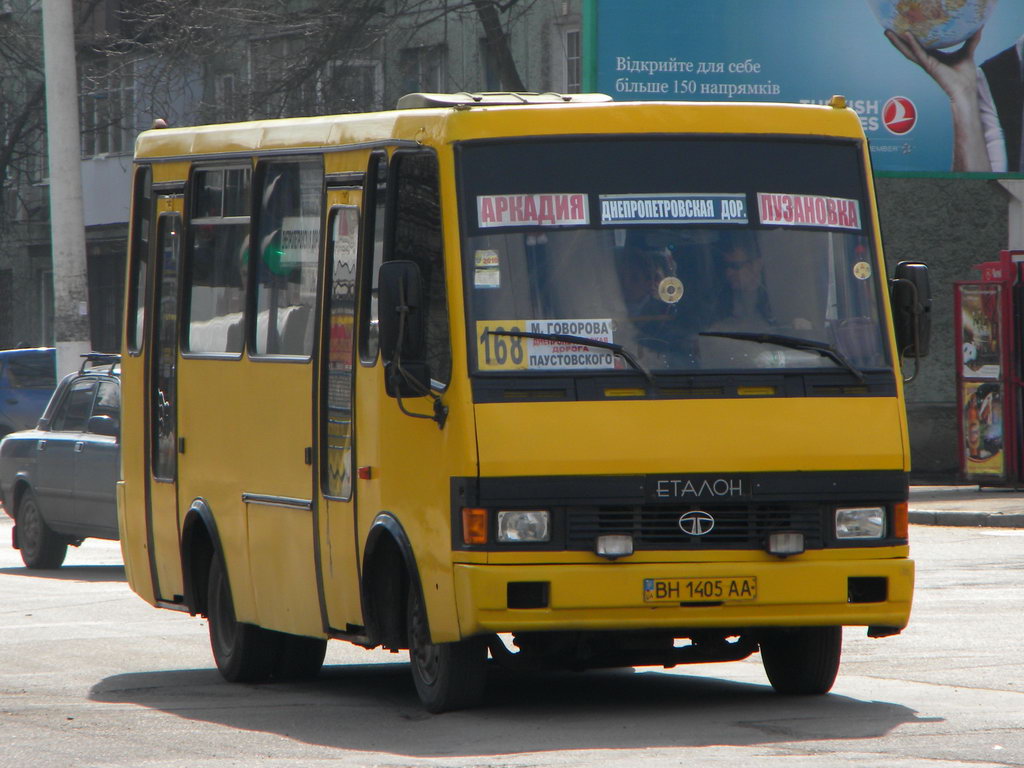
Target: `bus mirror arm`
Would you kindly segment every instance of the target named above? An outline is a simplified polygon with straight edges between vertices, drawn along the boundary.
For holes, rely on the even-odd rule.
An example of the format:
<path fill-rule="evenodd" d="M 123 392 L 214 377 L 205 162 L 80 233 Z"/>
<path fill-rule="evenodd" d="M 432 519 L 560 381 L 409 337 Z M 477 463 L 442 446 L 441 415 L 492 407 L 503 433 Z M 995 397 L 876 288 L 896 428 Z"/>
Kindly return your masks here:
<path fill-rule="evenodd" d="M 897 264 L 894 277 L 890 281 L 892 306 L 898 352 L 901 359 L 908 354 L 913 356 L 915 361 L 915 369 L 912 375 L 904 379 L 905 382 L 913 381 L 918 375 L 920 368 L 920 359 L 928 355 L 930 342 L 931 308 L 932 300 L 927 266 L 920 262 L 903 261 Z"/>
<path fill-rule="evenodd" d="M 400 410 L 407 416 L 434 420 L 443 429 L 448 410 L 439 396 L 431 390 L 429 371 L 425 358 L 425 327 L 422 314 L 422 283 L 418 265 L 410 261 L 391 261 L 381 265 L 379 274 L 380 340 L 382 356 L 385 362 L 385 383 L 387 394 L 396 399 Z M 402 397 L 425 397 L 433 398 L 433 414 L 414 413 L 405 407 Z"/>

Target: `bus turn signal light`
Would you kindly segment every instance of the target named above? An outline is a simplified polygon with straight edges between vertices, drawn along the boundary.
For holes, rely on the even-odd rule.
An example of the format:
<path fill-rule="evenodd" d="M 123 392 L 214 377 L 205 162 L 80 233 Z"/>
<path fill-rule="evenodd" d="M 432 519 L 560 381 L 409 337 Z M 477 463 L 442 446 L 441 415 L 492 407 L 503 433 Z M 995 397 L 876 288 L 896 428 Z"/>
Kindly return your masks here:
<path fill-rule="evenodd" d="M 909 506 L 908 502 L 902 502 L 894 505 L 893 510 L 893 536 L 900 539 L 909 539 L 909 515 L 908 510 Z"/>
<path fill-rule="evenodd" d="M 488 543 L 488 519 L 487 510 L 483 508 L 462 508 L 463 542 L 468 545 L 481 545 Z"/>

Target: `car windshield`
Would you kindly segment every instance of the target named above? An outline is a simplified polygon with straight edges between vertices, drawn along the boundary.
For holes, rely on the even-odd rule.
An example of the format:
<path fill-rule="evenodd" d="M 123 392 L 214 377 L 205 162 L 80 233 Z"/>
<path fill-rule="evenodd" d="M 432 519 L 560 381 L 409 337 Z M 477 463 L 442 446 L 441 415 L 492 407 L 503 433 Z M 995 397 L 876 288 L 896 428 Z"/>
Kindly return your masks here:
<path fill-rule="evenodd" d="M 859 155 L 850 143 L 655 141 L 532 142 L 467 146 L 461 152 L 464 240 L 463 259 L 476 370 L 532 373 L 623 369 L 632 364 L 607 344 L 619 345 L 648 371 L 731 371 L 751 369 L 840 369 L 855 373 L 887 367 L 876 270 Z"/>

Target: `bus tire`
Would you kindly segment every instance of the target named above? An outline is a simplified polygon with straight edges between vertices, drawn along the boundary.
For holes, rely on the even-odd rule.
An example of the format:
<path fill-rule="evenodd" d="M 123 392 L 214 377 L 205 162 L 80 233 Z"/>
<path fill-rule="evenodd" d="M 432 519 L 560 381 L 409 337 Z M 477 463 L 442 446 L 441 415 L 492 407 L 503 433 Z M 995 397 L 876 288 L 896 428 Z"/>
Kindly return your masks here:
<path fill-rule="evenodd" d="M 484 638 L 476 637 L 450 643 L 431 643 L 423 598 L 417 585 L 411 584 L 407 604 L 407 622 L 410 665 L 416 691 L 425 708 L 432 713 L 439 713 L 477 706 L 482 701 L 486 679 L 487 646 Z"/>
<path fill-rule="evenodd" d="M 273 673 L 280 642 L 275 633 L 250 624 L 238 622 L 235 616 L 229 581 L 220 556 L 214 555 L 211 560 L 208 583 L 207 616 L 211 647 L 218 671 L 228 682 L 258 682 L 268 680 Z"/>
<path fill-rule="evenodd" d="M 840 663 L 842 640 L 842 627 L 809 627 L 767 630 L 760 635 L 759 642 L 764 669 L 773 688 L 778 693 L 794 695 L 820 695 L 830 692 L 836 678 Z"/>
<path fill-rule="evenodd" d="M 279 633 L 280 645 L 274 667 L 273 675 L 276 681 L 300 681 L 314 679 L 322 668 L 327 646 L 326 639 L 283 633 Z"/>
<path fill-rule="evenodd" d="M 66 556 L 68 543 L 52 531 L 44 521 L 37 501 L 31 489 L 26 489 L 19 502 L 17 515 L 18 541 L 21 557 L 27 568 L 34 569 L 53 569 L 61 566 Z"/>

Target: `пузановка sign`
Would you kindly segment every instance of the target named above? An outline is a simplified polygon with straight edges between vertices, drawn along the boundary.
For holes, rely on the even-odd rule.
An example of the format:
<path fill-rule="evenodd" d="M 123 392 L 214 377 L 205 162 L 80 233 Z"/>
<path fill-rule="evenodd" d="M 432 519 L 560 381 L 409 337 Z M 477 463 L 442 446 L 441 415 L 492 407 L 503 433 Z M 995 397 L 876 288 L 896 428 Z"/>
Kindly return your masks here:
<path fill-rule="evenodd" d="M 908 13 L 942 11 L 947 7 L 973 6 L 991 11 L 974 57 L 977 66 L 1012 47 L 1024 33 L 1024 2 L 1015 0 L 732 0 L 587 0 L 585 7 L 595 46 L 592 76 L 586 88 L 608 94 L 619 100 L 757 101 L 825 104 L 833 94 L 842 94 L 858 114 L 871 145 L 874 169 L 897 172 L 948 172 L 952 170 L 953 136 L 949 97 L 921 67 L 905 58 L 887 39 L 875 10 L 899 6 Z"/>

